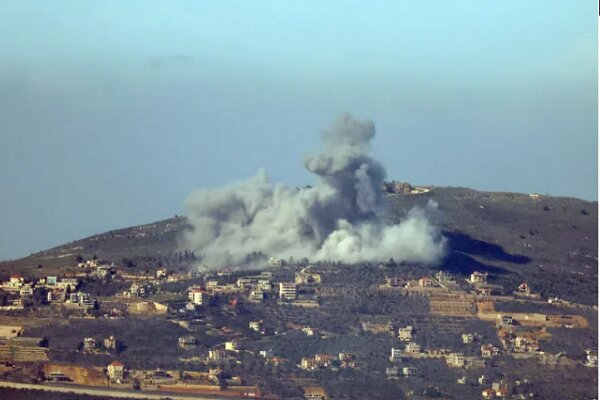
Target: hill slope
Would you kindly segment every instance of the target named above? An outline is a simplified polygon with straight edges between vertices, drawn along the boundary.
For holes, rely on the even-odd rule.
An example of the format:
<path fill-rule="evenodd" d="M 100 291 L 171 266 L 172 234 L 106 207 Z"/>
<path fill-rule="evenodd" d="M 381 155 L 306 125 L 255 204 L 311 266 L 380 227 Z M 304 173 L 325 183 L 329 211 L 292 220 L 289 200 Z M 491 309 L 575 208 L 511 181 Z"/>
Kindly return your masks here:
<path fill-rule="evenodd" d="M 442 226 L 449 241 L 451 251 L 441 267 L 460 274 L 467 274 L 475 270 L 490 272 L 492 280 L 502 284 L 508 292 L 522 281 L 528 282 L 532 289 L 546 296 L 557 296 L 588 304 L 595 304 L 597 300 L 597 235 L 598 213 L 597 202 L 590 202 L 576 199 L 511 193 L 483 192 L 462 188 L 439 187 L 425 193 L 410 195 L 389 195 L 391 220 L 398 220 L 415 205 L 424 205 L 430 199 L 435 200 L 443 214 Z M 121 264 L 126 257 L 137 262 L 139 268 L 150 268 L 160 262 L 168 265 L 181 263 L 186 257 L 177 250 L 177 238 L 186 226 L 185 217 L 176 217 L 150 224 L 106 232 L 37 253 L 19 260 L 1 262 L 0 274 L 6 275 L 16 271 L 40 276 L 56 273 L 59 268 L 74 264 L 74 256 L 78 254 L 90 259 L 94 254 L 99 258 Z"/>

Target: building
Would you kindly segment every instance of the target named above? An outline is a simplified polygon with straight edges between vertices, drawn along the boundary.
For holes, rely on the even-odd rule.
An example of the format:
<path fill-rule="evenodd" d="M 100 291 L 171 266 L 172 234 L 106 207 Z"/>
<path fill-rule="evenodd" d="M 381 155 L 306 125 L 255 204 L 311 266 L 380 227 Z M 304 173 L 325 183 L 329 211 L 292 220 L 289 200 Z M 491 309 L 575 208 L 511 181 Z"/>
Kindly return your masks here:
<path fill-rule="evenodd" d="M 117 345 L 118 343 L 116 337 L 113 335 L 108 336 L 110 337 L 105 338 L 103 342 L 104 346 L 106 349 L 116 351 L 117 349 Z"/>
<path fill-rule="evenodd" d="M 261 302 L 265 299 L 265 294 L 263 290 L 261 289 L 254 289 L 250 291 L 248 298 L 250 301 Z"/>
<path fill-rule="evenodd" d="M 413 342 L 409 342 L 406 346 L 405 348 L 405 352 L 408 353 L 417 353 L 421 352 L 421 346 L 417 343 Z"/>
<path fill-rule="evenodd" d="M 462 367 L 465 365 L 465 361 L 464 354 L 462 353 L 451 353 L 447 358 L 447 364 L 452 367 Z"/>
<path fill-rule="evenodd" d="M 310 267 L 306 267 L 300 271 L 295 273 L 295 283 L 300 285 L 304 285 L 321 284 L 321 275 L 312 271 Z"/>
<path fill-rule="evenodd" d="M 306 334 L 308 336 L 314 336 L 316 332 L 316 329 L 309 327 L 304 327 L 303 329 L 302 327 L 302 332 Z"/>
<path fill-rule="evenodd" d="M 486 386 L 488 384 L 488 380 L 486 376 L 484 375 L 483 375 L 478 378 L 478 382 L 480 386 Z"/>
<path fill-rule="evenodd" d="M 412 340 L 413 334 L 413 327 L 411 326 L 405 326 L 407 327 L 399 328 L 398 333 L 398 338 L 403 341 L 408 341 Z"/>
<path fill-rule="evenodd" d="M 422 287 L 433 287 L 434 285 L 434 283 L 432 279 L 428 277 L 424 277 L 420 279 L 419 280 L 419 286 Z"/>
<path fill-rule="evenodd" d="M 85 337 L 83 343 L 83 347 L 84 351 L 94 351 L 97 345 L 96 339 L 92 337 Z"/>
<path fill-rule="evenodd" d="M 482 358 L 490 358 L 494 356 L 498 355 L 501 353 L 500 349 L 496 347 L 491 344 L 485 344 L 481 346 L 481 354 Z"/>
<path fill-rule="evenodd" d="M 227 360 L 227 355 L 225 351 L 218 349 L 211 349 L 213 350 L 209 350 L 208 357 L 208 361 L 211 362 L 221 363 Z"/>
<path fill-rule="evenodd" d="M 111 382 L 116 382 L 118 383 L 123 381 L 124 377 L 124 365 L 122 362 L 118 361 L 113 361 L 107 368 L 108 375 Z"/>
<path fill-rule="evenodd" d="M 229 341 L 225 343 L 225 349 L 229 351 L 236 351 L 238 350 L 237 346 L 237 342 L 233 341 Z"/>
<path fill-rule="evenodd" d="M 400 349 L 392 348 L 391 350 L 390 361 L 394 362 L 397 361 L 401 360 L 403 353 L 404 352 Z"/>
<path fill-rule="evenodd" d="M 411 367 L 403 367 L 402 370 L 403 376 L 408 377 L 412 377 L 417 376 L 418 372 L 417 368 Z"/>
<path fill-rule="evenodd" d="M 531 290 L 527 283 L 525 282 L 523 282 L 517 287 L 516 294 L 526 296 L 530 296 L 531 294 Z"/>
<path fill-rule="evenodd" d="M 197 287 L 192 287 L 188 289 L 188 298 L 191 302 L 192 304 L 202 306 L 206 306 L 209 300 L 209 298 L 208 294 L 204 289 Z"/>
<path fill-rule="evenodd" d="M 474 271 L 470 276 L 469 282 L 473 284 L 483 284 L 487 283 L 487 273 L 481 273 L 477 271 Z"/>
<path fill-rule="evenodd" d="M 464 333 L 463 332 L 462 337 L 463 344 L 469 344 L 473 343 L 474 339 L 474 335 L 470 333 Z"/>
<path fill-rule="evenodd" d="M 296 284 L 294 283 L 282 282 L 279 285 L 279 295 L 280 299 L 285 300 L 295 300 L 296 298 Z"/>
<path fill-rule="evenodd" d="M 252 331 L 260 332 L 262 328 L 262 325 L 263 321 L 261 320 L 257 320 L 255 321 L 250 321 L 249 324 L 249 329 L 254 330 Z"/>
<path fill-rule="evenodd" d="M 281 259 L 278 259 L 274 257 L 270 257 L 268 261 L 268 266 L 271 267 L 281 267 L 284 263 L 285 262 Z"/>
<path fill-rule="evenodd" d="M 157 279 L 161 279 L 166 277 L 168 272 L 166 268 L 162 267 L 163 268 L 159 268 L 156 272 L 156 277 Z"/>
<path fill-rule="evenodd" d="M 304 389 L 304 400 L 329 400 L 329 397 L 327 393 L 323 387 L 307 387 L 305 388 Z"/>
<path fill-rule="evenodd" d="M 500 326 L 503 327 L 508 327 L 512 326 L 514 322 L 512 316 L 506 315 L 504 315 L 500 317 Z"/>
<path fill-rule="evenodd" d="M 313 370 L 319 367 L 319 365 L 315 359 L 314 358 L 302 357 L 300 366 L 302 369 L 309 370 Z"/>
<path fill-rule="evenodd" d="M 596 351 L 595 350 L 587 349 L 586 351 L 585 349 L 586 356 L 586 360 L 584 364 L 587 367 L 598 367 L 598 355 Z"/>
<path fill-rule="evenodd" d="M 197 339 L 193 336 L 184 336 L 178 338 L 178 346 L 183 349 L 186 349 L 195 346 L 197 343 Z"/>
<path fill-rule="evenodd" d="M 390 367 L 386 368 L 385 372 L 388 379 L 398 379 L 399 370 L 398 367 L 394 366 L 395 367 Z"/>

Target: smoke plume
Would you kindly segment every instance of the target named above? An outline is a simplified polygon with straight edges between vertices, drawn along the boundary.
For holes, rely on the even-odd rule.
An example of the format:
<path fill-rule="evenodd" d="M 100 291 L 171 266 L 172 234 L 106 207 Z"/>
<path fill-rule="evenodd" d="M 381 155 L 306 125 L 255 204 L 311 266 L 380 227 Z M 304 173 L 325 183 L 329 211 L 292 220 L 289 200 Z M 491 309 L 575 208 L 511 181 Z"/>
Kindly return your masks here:
<path fill-rule="evenodd" d="M 434 264 L 444 256 L 446 241 L 436 226 L 430 222 L 428 215 L 437 209 L 437 204 L 430 201 L 426 208 L 413 208 L 399 224 L 387 224 L 384 217 L 386 209 L 381 188 L 385 175 L 384 167 L 369 155 L 370 143 L 376 133 L 372 121 L 359 121 L 344 113 L 322 135 L 322 152 L 304 159 L 304 167 L 317 177 L 314 186 L 300 189 L 271 184 L 265 171 L 261 170 L 251 179 L 220 188 L 195 190 L 186 200 L 187 215 L 191 228 L 184 237 L 186 247 L 202 257 L 202 262 L 212 268 L 228 265 L 244 264 L 249 254 L 260 253 L 267 257 L 335 261 L 350 263 L 385 261 L 390 260 Z"/>

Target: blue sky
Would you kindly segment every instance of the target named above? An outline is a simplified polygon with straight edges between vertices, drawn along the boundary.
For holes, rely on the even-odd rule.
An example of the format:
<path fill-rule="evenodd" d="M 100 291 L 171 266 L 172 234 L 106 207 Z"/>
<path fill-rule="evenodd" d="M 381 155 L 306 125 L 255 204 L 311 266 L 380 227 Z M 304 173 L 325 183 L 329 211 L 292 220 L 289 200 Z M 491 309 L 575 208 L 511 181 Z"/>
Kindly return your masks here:
<path fill-rule="evenodd" d="M 482 190 L 527 192 L 597 199 L 597 76 L 597 3 L 593 1 L 347 1 L 341 2 L 246 1 L 55 1 L 0 1 L 0 260 L 13 258 L 102 231 L 152 221 L 183 213 L 183 200 L 194 187 L 218 185 L 247 177 L 265 166 L 273 181 L 296 185 L 311 184 L 312 178 L 301 167 L 302 156 L 318 147 L 318 133 L 343 111 L 374 120 L 378 129 L 373 151 L 387 168 L 389 178 L 427 185 L 471 187 Z"/>

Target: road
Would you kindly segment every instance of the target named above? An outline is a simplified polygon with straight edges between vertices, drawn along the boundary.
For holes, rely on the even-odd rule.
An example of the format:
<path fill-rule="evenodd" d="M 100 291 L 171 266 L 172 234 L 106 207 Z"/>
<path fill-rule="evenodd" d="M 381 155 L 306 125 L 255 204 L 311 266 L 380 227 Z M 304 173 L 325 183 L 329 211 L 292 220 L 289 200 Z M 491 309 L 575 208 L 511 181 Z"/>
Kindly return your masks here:
<path fill-rule="evenodd" d="M 231 400 L 231 398 L 217 397 L 208 397 L 199 395 L 183 394 L 178 394 L 162 392 L 146 392 L 122 390 L 115 389 L 72 385 L 40 384 L 32 384 L 7 381 L 0 381 L 0 387 L 17 389 L 40 390 L 52 392 L 72 393 L 88 395 L 105 396 L 116 398 L 137 399 L 146 399 L 159 400 L 168 398 L 175 400 Z"/>

